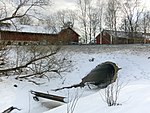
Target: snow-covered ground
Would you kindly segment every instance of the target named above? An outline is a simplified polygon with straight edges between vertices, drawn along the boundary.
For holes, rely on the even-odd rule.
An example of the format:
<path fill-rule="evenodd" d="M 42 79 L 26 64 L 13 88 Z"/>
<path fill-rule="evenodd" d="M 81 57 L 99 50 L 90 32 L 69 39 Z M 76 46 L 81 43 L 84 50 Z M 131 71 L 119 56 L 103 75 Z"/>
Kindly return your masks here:
<path fill-rule="evenodd" d="M 6 109 L 11 106 L 14 106 L 22 110 L 20 111 L 15 110 L 11 113 L 70 113 L 72 112 L 67 112 L 70 106 L 72 105 L 71 102 L 67 104 L 57 102 L 45 99 L 41 99 L 38 102 L 32 99 L 33 95 L 29 92 L 32 90 L 51 93 L 49 94 L 54 94 L 66 97 L 73 101 L 78 102 L 75 104 L 73 102 L 75 109 L 74 107 L 73 113 L 94 113 L 98 112 L 107 113 L 111 112 L 112 113 L 144 113 L 149 112 L 150 97 L 150 92 L 149 90 L 150 86 L 149 81 L 150 83 L 150 58 L 149 60 L 150 54 L 150 45 L 111 45 L 113 46 L 107 45 L 95 45 L 97 46 L 91 45 L 87 46 L 81 45 L 82 46 L 75 45 L 77 46 L 67 46 L 63 47 L 63 53 L 68 55 L 73 64 L 73 69 L 71 72 L 67 72 L 62 74 L 63 78 L 57 77 L 51 78 L 49 82 L 46 78 L 40 79 L 36 79 L 36 81 L 43 84 L 39 86 L 25 80 L 21 81 L 15 80 L 14 77 L 2 78 L 2 81 L 0 83 L 0 113 Z M 119 83 L 123 86 L 120 91 L 118 98 L 118 103 L 121 105 L 109 107 L 103 99 L 101 94 L 104 92 L 104 89 L 101 90 L 93 86 L 94 87 L 91 89 L 87 88 L 89 87 L 66 89 L 55 92 L 51 89 L 59 88 L 64 86 L 68 86 L 79 83 L 83 77 L 87 75 L 94 67 L 101 63 L 106 61 L 110 61 L 115 62 L 118 66 L 122 68 L 118 73 Z M 94 58 L 93 63 L 88 60 L 91 59 Z M 18 87 L 14 87 L 15 84 Z"/>

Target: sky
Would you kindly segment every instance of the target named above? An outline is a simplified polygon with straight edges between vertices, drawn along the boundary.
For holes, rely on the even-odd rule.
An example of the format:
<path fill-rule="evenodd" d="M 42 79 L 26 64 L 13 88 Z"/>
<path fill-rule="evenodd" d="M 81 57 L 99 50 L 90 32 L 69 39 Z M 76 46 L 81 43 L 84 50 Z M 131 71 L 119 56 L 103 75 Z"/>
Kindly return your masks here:
<path fill-rule="evenodd" d="M 150 10 L 150 0 L 143 0 L 143 2 L 148 9 Z"/>
<path fill-rule="evenodd" d="M 55 4 L 52 5 L 54 5 L 53 8 L 54 6 L 56 10 L 59 9 L 75 9 L 76 8 L 76 4 L 77 0 L 53 0 L 51 1 Z M 150 0 L 142 0 L 144 5 L 149 9 L 150 9 Z M 57 5 L 57 9 L 56 7 Z"/>
<path fill-rule="evenodd" d="M 57 10 L 66 9 L 76 9 L 76 0 L 52 0 L 53 6 L 51 7 L 55 7 L 53 8 Z"/>

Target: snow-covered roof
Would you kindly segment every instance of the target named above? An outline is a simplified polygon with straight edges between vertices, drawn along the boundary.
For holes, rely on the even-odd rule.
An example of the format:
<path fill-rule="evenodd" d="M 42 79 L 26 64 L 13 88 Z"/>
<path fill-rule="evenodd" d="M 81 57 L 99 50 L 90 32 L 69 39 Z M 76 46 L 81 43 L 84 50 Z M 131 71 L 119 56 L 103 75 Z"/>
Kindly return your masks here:
<path fill-rule="evenodd" d="M 14 31 L 23 32 L 34 33 L 38 33 L 51 34 L 51 33 L 54 34 L 53 30 L 51 29 L 47 29 L 41 26 L 37 26 L 25 25 L 17 25 L 17 28 L 16 28 L 13 26 L 12 26 L 8 28 L 4 27 L 6 28 L 1 28 L 1 30 L 8 31 Z"/>
<path fill-rule="evenodd" d="M 135 32 L 132 34 L 131 32 L 119 31 L 107 30 L 103 30 L 104 34 L 106 32 L 112 36 L 114 37 L 123 38 L 131 38 L 133 34 L 134 39 L 135 38 L 144 38 L 144 37 L 143 33 L 139 32 Z"/>

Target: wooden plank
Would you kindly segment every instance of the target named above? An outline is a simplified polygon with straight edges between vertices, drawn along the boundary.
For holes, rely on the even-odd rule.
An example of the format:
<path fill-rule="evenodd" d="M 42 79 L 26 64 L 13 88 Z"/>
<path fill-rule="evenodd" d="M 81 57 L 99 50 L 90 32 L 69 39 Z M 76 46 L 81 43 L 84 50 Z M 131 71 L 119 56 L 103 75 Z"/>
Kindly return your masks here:
<path fill-rule="evenodd" d="M 31 91 L 31 94 L 35 95 L 35 96 L 44 98 L 53 100 L 66 103 L 64 99 L 67 97 L 64 97 L 51 94 L 43 93 L 44 92 Z"/>

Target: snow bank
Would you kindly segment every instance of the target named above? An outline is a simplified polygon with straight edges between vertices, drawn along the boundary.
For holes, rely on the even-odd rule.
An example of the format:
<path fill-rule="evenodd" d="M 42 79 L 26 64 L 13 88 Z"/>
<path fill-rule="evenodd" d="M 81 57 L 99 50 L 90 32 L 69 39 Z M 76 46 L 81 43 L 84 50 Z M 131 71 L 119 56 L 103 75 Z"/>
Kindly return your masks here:
<path fill-rule="evenodd" d="M 66 97 L 70 97 L 70 101 L 78 93 L 80 97 L 75 106 L 74 113 L 95 113 L 99 112 L 106 113 L 148 113 L 149 109 L 150 99 L 150 91 L 148 90 L 150 87 L 149 83 L 150 81 L 150 59 L 148 59 L 150 50 L 150 45 L 116 45 L 112 46 L 108 45 L 99 46 L 101 45 L 93 46 L 94 45 L 86 46 L 81 46 L 75 45 L 77 46 L 64 46 L 62 52 L 68 55 L 73 64 L 73 71 L 62 74 L 63 78 L 57 77 L 51 78 L 49 82 L 46 78 L 40 79 L 33 79 L 39 83 L 45 83 L 39 86 L 38 86 L 26 80 L 20 81 L 14 79 L 15 77 L 2 78 L 3 81 L 0 82 L 0 113 L 6 109 L 11 106 L 19 107 L 21 111 L 14 110 L 12 113 L 43 113 L 41 112 L 50 113 L 67 113 L 67 103 L 65 106 L 61 103 L 56 103 L 53 101 L 41 99 L 37 102 L 32 99 L 33 95 L 30 94 L 30 90 L 45 92 L 49 92 L 50 94 L 54 94 Z M 104 91 L 93 87 L 92 91 L 87 87 L 75 89 L 67 89 L 56 92 L 52 91 L 54 89 L 79 83 L 83 77 L 87 75 L 94 67 L 101 63 L 106 61 L 110 61 L 115 62 L 118 66 L 122 68 L 118 74 L 120 83 L 123 83 L 124 86 L 120 93 L 118 102 L 122 105 L 112 107 L 108 107 L 106 103 L 102 99 L 99 93 Z M 89 59 L 91 59 L 94 58 L 94 61 L 90 62 Z M 52 109 L 53 107 L 60 106 L 58 105 L 62 105 L 62 106 Z M 13 87 L 16 83 L 17 87 Z"/>
<path fill-rule="evenodd" d="M 143 81 L 144 82 L 140 84 L 138 83 L 142 81 L 138 81 L 139 82 L 136 82 L 126 86 L 122 89 L 121 90 L 119 98 L 119 100 L 118 100 L 121 105 L 109 107 L 107 106 L 106 102 L 103 101 L 101 97 L 100 92 L 104 92 L 102 90 L 97 92 L 97 93 L 91 95 L 86 97 L 80 98 L 76 105 L 76 106 L 73 113 L 100 113 L 98 112 L 107 113 L 143 113 L 147 113 L 149 112 L 150 98 L 150 91 L 148 90 L 150 87 L 150 85 L 148 81 Z M 67 105 L 63 105 L 63 106 L 58 107 L 43 113 L 60 113 L 64 112 L 65 113 L 67 110 Z M 70 104 L 69 102 L 68 105 Z"/>

